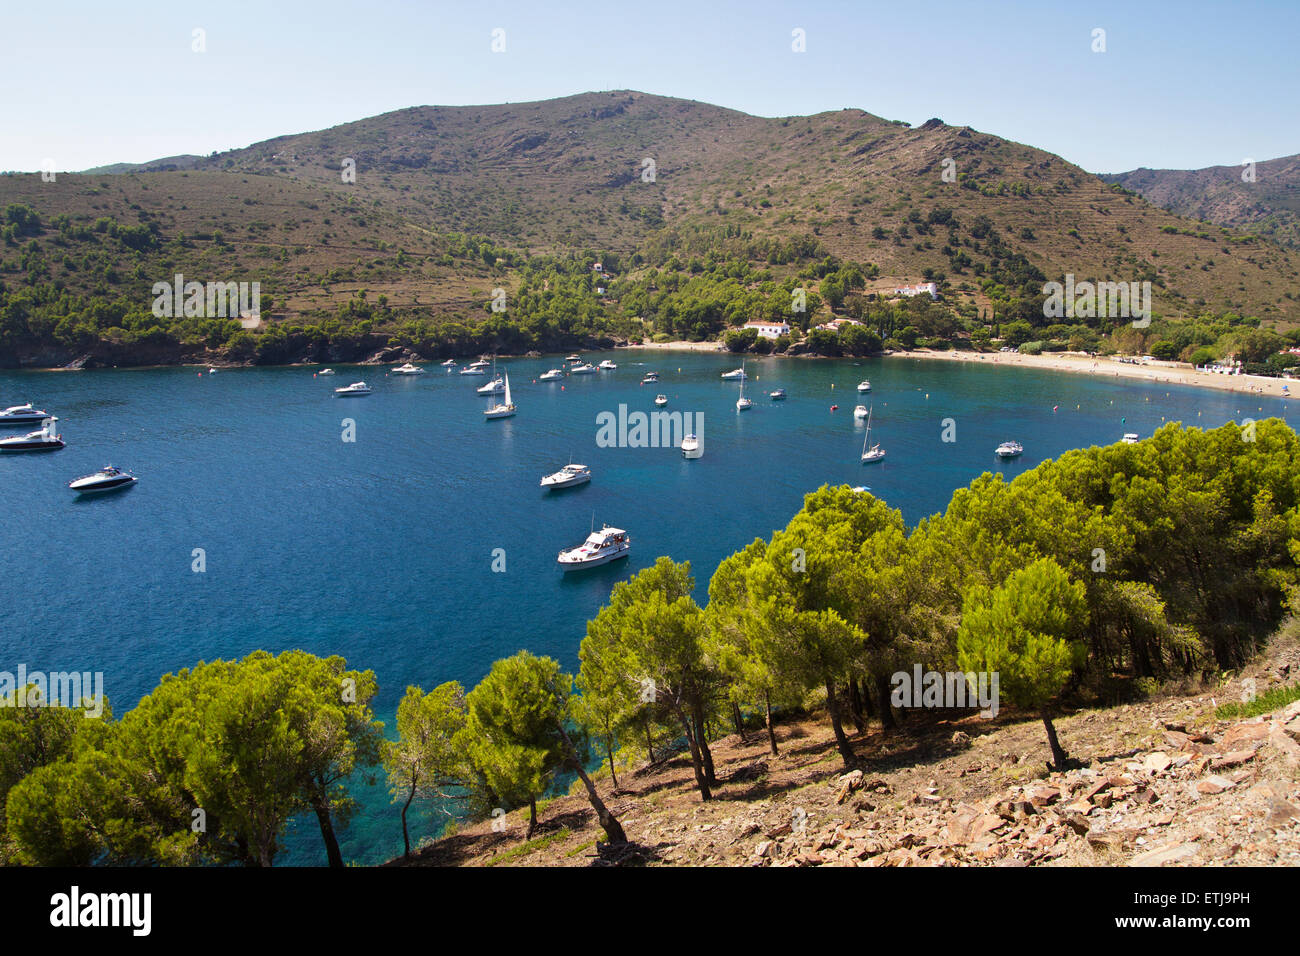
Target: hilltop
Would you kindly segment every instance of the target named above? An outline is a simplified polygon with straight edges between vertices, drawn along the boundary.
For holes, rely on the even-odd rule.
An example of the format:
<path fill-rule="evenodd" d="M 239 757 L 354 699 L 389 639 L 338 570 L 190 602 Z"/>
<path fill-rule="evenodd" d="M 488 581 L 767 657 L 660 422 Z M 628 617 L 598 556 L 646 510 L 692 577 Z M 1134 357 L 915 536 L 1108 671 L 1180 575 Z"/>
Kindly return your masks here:
<path fill-rule="evenodd" d="M 724 298 L 692 330 L 702 338 L 753 315 L 758 306 L 743 294 L 816 283 L 846 263 L 868 279 L 859 289 L 868 297 L 926 277 L 942 284 L 945 310 L 970 327 L 1018 317 L 1043 325 L 1039 295 L 1045 279 L 1151 281 L 1156 317 L 1245 316 L 1284 328 L 1300 323 L 1300 254 L 1265 239 L 1179 217 L 1048 152 L 933 119 L 915 128 L 855 108 L 803 117 L 765 118 L 692 101 L 619 90 L 530 103 L 460 107 L 417 106 L 319 131 L 287 135 L 223 153 L 108 166 L 46 182 L 37 174 L 0 176 L 5 242 L 0 249 L 0 296 L 32 291 L 22 307 L 3 309 L 0 364 L 56 364 L 83 352 L 124 361 L 140 350 L 138 334 L 158 327 L 152 360 L 284 361 L 318 355 L 332 362 L 365 356 L 394 335 L 415 351 L 467 354 L 479 348 L 558 347 L 638 336 L 641 316 L 669 333 L 650 307 L 694 277 L 707 281 L 689 294 Z M 215 327 L 168 327 L 128 313 L 149 309 L 151 286 L 177 273 L 198 281 L 260 281 L 268 326 L 248 340 Z M 565 302 L 531 300 L 533 313 L 510 312 L 511 322 L 536 326 L 529 334 L 436 331 L 447 322 L 473 326 L 483 318 L 492 291 L 554 293 L 563 283 Z M 588 281 L 591 264 L 602 259 L 618 266 L 605 293 Z M 260 348 L 259 338 L 279 325 L 288 332 L 285 347 Z M 361 338 L 343 345 L 327 327 L 332 319 Z M 947 321 L 921 325 L 926 335 L 954 338 Z M 309 342 L 328 340 L 331 350 L 313 353 Z M 668 312 L 699 311 L 689 301 Z M 717 279 L 736 280 L 724 294 Z"/>

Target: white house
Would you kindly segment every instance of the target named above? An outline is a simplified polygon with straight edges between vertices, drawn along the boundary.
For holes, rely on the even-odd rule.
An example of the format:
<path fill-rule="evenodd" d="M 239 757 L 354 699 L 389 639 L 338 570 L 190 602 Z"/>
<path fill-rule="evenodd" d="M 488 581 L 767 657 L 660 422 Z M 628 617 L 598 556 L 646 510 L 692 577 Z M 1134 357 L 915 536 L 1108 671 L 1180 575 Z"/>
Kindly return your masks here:
<path fill-rule="evenodd" d="M 752 320 L 745 323 L 744 329 L 755 329 L 760 337 L 775 339 L 782 335 L 787 335 L 791 332 L 789 324 L 783 321 L 779 322 L 761 321 Z"/>
<path fill-rule="evenodd" d="M 822 324 L 818 328 L 828 331 L 837 332 L 845 325 L 862 325 L 860 321 L 850 318 L 845 318 L 837 318 Z"/>
<path fill-rule="evenodd" d="M 933 282 L 918 283 L 916 286 L 904 286 L 893 290 L 894 294 L 910 297 L 924 293 L 928 293 L 932 299 L 937 299 L 938 295 L 938 290 L 937 283 Z"/>

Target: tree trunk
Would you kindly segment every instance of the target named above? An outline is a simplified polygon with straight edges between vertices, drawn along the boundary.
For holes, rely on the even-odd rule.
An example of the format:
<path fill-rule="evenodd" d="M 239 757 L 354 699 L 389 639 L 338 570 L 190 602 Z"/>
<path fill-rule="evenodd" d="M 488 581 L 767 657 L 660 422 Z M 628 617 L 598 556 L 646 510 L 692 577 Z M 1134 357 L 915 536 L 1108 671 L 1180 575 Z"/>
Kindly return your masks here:
<path fill-rule="evenodd" d="M 852 769 L 856 760 L 855 755 L 843 730 L 840 715 L 840 707 L 834 683 L 829 677 L 826 681 L 827 703 L 830 718 L 838 749 L 846 769 Z"/>
<path fill-rule="evenodd" d="M 416 789 L 416 773 L 413 769 L 410 791 L 401 812 L 401 816 L 404 844 L 404 857 L 410 858 L 410 845 L 407 818 L 407 812 L 413 800 Z"/>
<path fill-rule="evenodd" d="M 651 725 L 648 719 L 645 725 L 648 760 L 650 764 L 654 763 L 653 741 L 651 731 Z"/>
<path fill-rule="evenodd" d="M 877 678 L 877 693 L 882 727 L 882 731 L 893 730 L 897 726 L 892 712 L 891 699 L 891 686 L 889 677 L 882 675 Z"/>
<path fill-rule="evenodd" d="M 1052 770 L 1063 771 L 1068 769 L 1069 758 L 1066 752 L 1062 748 L 1048 710 L 1044 708 L 1041 712 L 1041 717 L 1045 727 L 1055 766 L 1048 768 Z"/>
<path fill-rule="evenodd" d="M 328 803 L 322 795 L 318 793 L 313 795 L 312 802 L 313 808 L 317 816 L 323 838 L 326 846 L 328 863 L 331 868 L 343 868 L 343 862 L 335 833 L 332 824 Z"/>
<path fill-rule="evenodd" d="M 872 696 L 869 691 L 869 678 L 864 677 L 859 684 L 860 688 L 860 699 L 862 703 L 865 717 L 869 723 L 871 718 L 875 716 Z"/>
<path fill-rule="evenodd" d="M 737 704 L 733 699 L 732 704 L 732 714 L 736 732 L 742 743 L 746 742 L 745 730 L 741 714 Z"/>
<path fill-rule="evenodd" d="M 614 758 L 612 748 L 612 742 L 607 740 L 606 745 L 608 760 L 610 768 L 613 790 L 619 790 L 619 785 L 616 774 Z"/>
<path fill-rule="evenodd" d="M 537 827 L 537 810 L 535 797 L 530 797 L 529 803 L 530 817 L 529 824 L 524 841 L 531 840 Z"/>
<path fill-rule="evenodd" d="M 700 750 L 706 779 L 710 786 L 715 786 L 719 785 L 715 772 L 711 751 L 707 742 L 705 722 L 702 713 L 702 707 L 696 705 L 695 722 L 697 744 Z"/>
<path fill-rule="evenodd" d="M 858 734 L 863 734 L 865 730 L 861 698 L 856 677 L 848 682 L 848 698 L 850 715 Z"/>
<path fill-rule="evenodd" d="M 712 796 L 704 770 L 700 751 L 689 719 L 683 713 L 680 718 L 690 749 L 692 760 L 692 765 L 697 785 L 703 801 L 711 800 Z"/>
<path fill-rule="evenodd" d="M 597 817 L 611 844 L 627 843 L 627 838 L 620 824 L 601 799 L 593 783 L 583 768 L 577 754 L 576 749 L 561 723 L 559 731 L 567 752 L 569 765 L 573 767 L 587 790 L 589 801 L 596 813 Z"/>
<path fill-rule="evenodd" d="M 768 733 L 771 752 L 774 755 L 778 755 L 777 739 L 775 734 L 771 707 L 770 698 L 770 692 L 764 691 L 764 697 L 766 720 L 766 725 Z"/>

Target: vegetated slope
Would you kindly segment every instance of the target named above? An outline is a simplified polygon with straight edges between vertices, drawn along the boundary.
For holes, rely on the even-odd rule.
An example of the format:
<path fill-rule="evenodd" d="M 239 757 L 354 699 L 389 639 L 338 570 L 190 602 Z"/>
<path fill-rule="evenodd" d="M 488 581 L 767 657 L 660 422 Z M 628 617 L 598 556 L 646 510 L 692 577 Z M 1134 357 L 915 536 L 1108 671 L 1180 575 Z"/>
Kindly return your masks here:
<path fill-rule="evenodd" d="M 152 284 L 179 272 L 199 281 L 261 281 L 275 319 L 332 316 L 362 289 L 412 318 L 480 315 L 493 287 L 517 288 L 519 253 L 619 253 L 633 270 L 640 249 L 681 250 L 683 265 L 729 238 L 814 239 L 833 255 L 879 267 L 870 291 L 929 276 L 949 280 L 953 304 L 985 308 L 996 291 L 980 287 L 989 275 L 1027 287 L 1071 272 L 1078 279 L 1151 280 L 1156 315 L 1233 311 L 1277 322 L 1300 321 L 1300 255 L 1269 242 L 1177 218 L 1048 153 L 934 119 L 915 129 L 857 110 L 771 120 L 691 101 L 620 91 L 505 106 L 409 108 L 322 131 L 291 135 L 207 158 L 175 157 L 141 165 L 147 170 L 194 161 L 192 169 L 67 175 L 47 184 L 37 174 L 0 176 L 0 211 L 14 203 L 31 206 L 45 227 L 0 245 L 0 280 L 10 290 L 37 283 L 149 306 Z M 90 232 L 102 217 L 152 230 L 155 241 L 131 245 Z M 348 159 L 355 161 L 355 182 L 342 175 Z M 50 227 L 62 215 L 70 228 Z"/>
<path fill-rule="evenodd" d="M 1300 247 L 1300 154 L 1255 163 L 1252 181 L 1249 177 L 1250 170 L 1243 166 L 1218 166 L 1192 170 L 1154 169 L 1143 168 L 1121 173 L 1100 175 L 1101 179 L 1137 193 L 1152 203 L 1177 214 L 1263 236 L 1292 247 Z"/>
<path fill-rule="evenodd" d="M 701 803 L 684 754 L 619 772 L 620 787 L 612 791 L 607 771 L 596 781 L 607 803 L 622 823 L 632 843 L 622 848 L 597 847 L 604 836 L 585 797 L 572 794 L 546 803 L 535 838 L 525 842 L 527 809 L 457 830 L 389 866 L 558 866 L 647 865 L 762 866 L 1201 866 L 1210 865 L 1297 866 L 1300 853 L 1300 700 L 1248 719 L 1219 719 L 1215 705 L 1240 698 L 1247 677 L 1258 690 L 1293 688 L 1300 655 L 1293 626 L 1280 632 L 1268 654 L 1213 693 L 1166 697 L 1107 709 L 1084 709 L 1058 722 L 1062 739 L 1088 765 L 1064 772 L 1046 771 L 1049 749 L 1034 716 L 1004 712 L 995 719 L 914 711 L 900 730 L 884 735 L 877 725 L 854 737 L 862 767 L 845 774 L 825 721 L 795 720 L 777 725 L 780 753 L 772 756 L 762 728 L 720 739 L 712 747 L 720 784 L 711 803 Z"/>

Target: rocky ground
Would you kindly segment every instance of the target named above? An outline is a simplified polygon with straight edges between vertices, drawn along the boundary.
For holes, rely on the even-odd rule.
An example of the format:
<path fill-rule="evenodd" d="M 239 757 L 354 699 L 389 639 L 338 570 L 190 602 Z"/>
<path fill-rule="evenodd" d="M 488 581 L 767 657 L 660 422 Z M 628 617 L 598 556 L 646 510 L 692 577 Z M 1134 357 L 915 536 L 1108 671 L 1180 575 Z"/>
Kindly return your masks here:
<path fill-rule="evenodd" d="M 394 865 L 603 865 L 848 866 L 983 865 L 1020 866 L 1300 865 L 1300 700 L 1251 720 L 1216 720 L 1216 705 L 1240 698 L 1241 684 L 1234 682 L 1211 692 L 1073 713 L 1055 722 L 1063 744 L 1084 766 L 1064 772 L 1048 772 L 1048 745 L 1041 722 L 1004 712 L 993 722 L 974 715 L 954 722 L 911 715 L 903 727 L 886 735 L 876 728 L 852 738 L 860 766 L 846 774 L 825 720 L 812 719 L 778 726 L 780 755 L 772 756 L 762 731 L 720 739 L 713 749 L 719 785 L 711 802 L 699 801 L 688 760 L 683 755 L 620 776 L 621 787 L 612 793 L 607 775 L 598 785 L 632 842 L 618 851 L 597 844 L 604 837 L 585 798 L 567 795 L 544 806 L 535 838 L 525 843 L 526 812 L 464 828 Z M 1260 693 L 1300 677 L 1300 647 L 1290 641 L 1240 676 L 1254 679 Z"/>

